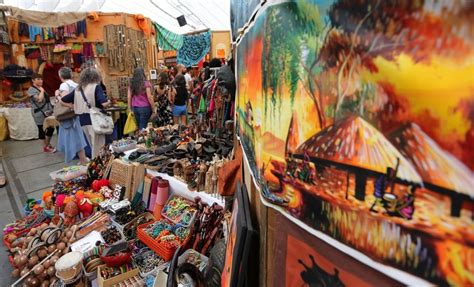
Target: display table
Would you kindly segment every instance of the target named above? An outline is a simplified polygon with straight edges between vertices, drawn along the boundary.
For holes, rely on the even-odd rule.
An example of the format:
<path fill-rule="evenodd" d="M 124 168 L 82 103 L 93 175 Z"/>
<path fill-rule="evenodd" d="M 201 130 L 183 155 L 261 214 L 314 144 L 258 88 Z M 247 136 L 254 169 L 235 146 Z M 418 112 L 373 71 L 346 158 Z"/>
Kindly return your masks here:
<path fill-rule="evenodd" d="M 10 108 L 0 107 L 0 116 L 3 116 L 7 119 L 8 123 L 9 134 L 10 138 L 17 140 L 29 140 L 38 138 L 38 130 L 37 126 L 34 121 L 33 117 L 31 113 L 31 108 Z"/>

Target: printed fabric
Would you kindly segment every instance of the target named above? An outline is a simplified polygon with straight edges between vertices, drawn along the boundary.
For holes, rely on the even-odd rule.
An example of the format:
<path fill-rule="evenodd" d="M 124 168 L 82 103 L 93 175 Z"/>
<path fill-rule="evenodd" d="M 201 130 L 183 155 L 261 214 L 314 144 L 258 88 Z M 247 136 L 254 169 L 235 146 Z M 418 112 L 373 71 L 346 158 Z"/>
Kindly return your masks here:
<path fill-rule="evenodd" d="M 192 66 L 197 64 L 200 60 L 204 58 L 207 53 L 209 52 L 211 39 L 210 40 L 211 35 L 210 31 L 209 31 L 195 35 L 188 35 L 184 36 L 183 44 L 181 48 L 177 51 L 177 63 L 182 64 L 186 66 Z"/>
<path fill-rule="evenodd" d="M 157 38 L 158 44 L 161 49 L 166 51 L 171 50 L 178 50 L 183 46 L 183 42 L 184 36 L 179 34 L 174 33 L 157 24 L 158 23 L 153 23 L 157 31 Z"/>

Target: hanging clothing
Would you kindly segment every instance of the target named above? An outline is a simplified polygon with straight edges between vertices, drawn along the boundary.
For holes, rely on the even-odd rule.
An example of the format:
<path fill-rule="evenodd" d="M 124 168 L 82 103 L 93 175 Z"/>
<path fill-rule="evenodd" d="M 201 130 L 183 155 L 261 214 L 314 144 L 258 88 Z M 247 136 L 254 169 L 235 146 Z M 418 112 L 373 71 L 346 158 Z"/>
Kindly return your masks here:
<path fill-rule="evenodd" d="M 39 35 L 41 40 L 44 40 L 43 29 L 43 28 L 31 25 L 29 25 L 29 36 L 31 41 L 34 42 L 36 41 L 36 36 Z"/>
<path fill-rule="evenodd" d="M 76 34 L 78 37 L 82 33 L 85 39 L 87 36 L 87 28 L 86 19 L 83 20 L 79 21 L 76 24 Z"/>
<path fill-rule="evenodd" d="M 84 43 L 83 46 L 83 55 L 85 59 L 93 58 L 94 57 L 94 53 L 93 48 L 91 43 Z"/>
<path fill-rule="evenodd" d="M 9 29 L 8 29 L 11 42 L 15 43 L 19 43 L 20 41 L 19 36 L 20 30 L 19 32 L 19 27 L 20 23 L 16 21 L 8 21 L 9 27 Z"/>
<path fill-rule="evenodd" d="M 18 30 L 19 36 L 24 36 L 29 37 L 30 35 L 29 31 L 29 27 L 28 24 L 24 23 L 21 23 L 20 21 Z"/>

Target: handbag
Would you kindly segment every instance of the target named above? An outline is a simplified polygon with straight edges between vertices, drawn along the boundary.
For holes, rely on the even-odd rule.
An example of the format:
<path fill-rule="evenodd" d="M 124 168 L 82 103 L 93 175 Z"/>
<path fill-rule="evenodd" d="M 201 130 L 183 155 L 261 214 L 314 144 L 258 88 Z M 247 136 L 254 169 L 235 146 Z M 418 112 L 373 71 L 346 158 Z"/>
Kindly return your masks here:
<path fill-rule="evenodd" d="M 74 110 L 73 110 L 68 107 L 61 105 L 61 103 L 57 103 L 54 107 L 53 110 L 53 114 L 56 118 L 59 121 L 63 121 L 74 118 L 76 116 Z"/>
<path fill-rule="evenodd" d="M 74 118 L 76 115 L 75 116 L 75 111 L 73 110 L 68 107 L 64 106 L 59 102 L 57 102 L 54 106 L 53 110 L 53 114 L 56 118 L 59 121 L 63 121 Z M 71 91 L 71 87 L 66 81 L 66 83 L 68 86 L 70 91 Z"/>
<path fill-rule="evenodd" d="M 81 94 L 89 109 L 89 112 L 92 124 L 92 127 L 95 133 L 101 135 L 109 135 L 113 133 L 114 127 L 114 123 L 112 117 L 107 114 L 99 109 L 95 107 L 91 107 L 91 106 L 87 100 L 82 89 L 82 87 L 80 90 Z"/>

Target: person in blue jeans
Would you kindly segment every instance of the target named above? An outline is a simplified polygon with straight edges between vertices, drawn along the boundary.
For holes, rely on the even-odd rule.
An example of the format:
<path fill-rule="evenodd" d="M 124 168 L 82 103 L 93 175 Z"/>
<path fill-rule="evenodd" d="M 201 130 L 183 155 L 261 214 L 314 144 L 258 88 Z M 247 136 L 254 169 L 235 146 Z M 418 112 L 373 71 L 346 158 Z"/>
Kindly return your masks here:
<path fill-rule="evenodd" d="M 151 91 L 152 89 L 151 83 L 147 81 L 144 70 L 143 68 L 136 68 L 134 72 L 130 82 L 130 86 L 128 92 L 128 106 L 129 110 L 133 112 L 139 129 L 141 130 L 147 127 L 148 122 L 151 117 L 156 117 L 155 105 L 154 104 L 154 99 Z"/>
<path fill-rule="evenodd" d="M 186 104 L 188 99 L 188 92 L 186 86 L 186 81 L 184 75 L 178 74 L 175 79 L 175 87 L 172 87 L 170 94 L 170 102 L 173 103 L 173 110 L 172 108 L 174 123 L 176 124 L 187 125 L 187 108 Z"/>

